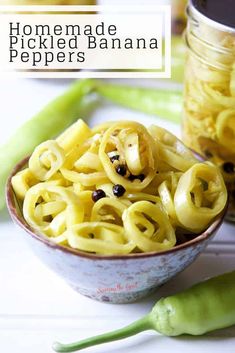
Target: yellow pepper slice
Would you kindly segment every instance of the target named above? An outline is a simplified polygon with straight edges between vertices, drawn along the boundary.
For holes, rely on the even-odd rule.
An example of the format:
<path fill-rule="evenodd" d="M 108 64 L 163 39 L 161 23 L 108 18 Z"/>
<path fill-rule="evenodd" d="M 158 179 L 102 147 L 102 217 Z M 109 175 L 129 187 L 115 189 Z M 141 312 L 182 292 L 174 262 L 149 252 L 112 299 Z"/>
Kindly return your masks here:
<path fill-rule="evenodd" d="M 45 182 L 35 185 L 28 190 L 25 197 L 23 207 L 23 213 L 24 217 L 28 224 L 36 229 L 41 231 L 46 234 L 53 236 L 52 228 L 50 228 L 51 223 L 55 217 L 61 212 L 65 212 L 66 228 L 78 223 L 82 222 L 84 218 L 84 207 L 79 198 L 71 191 L 63 187 L 50 184 Z"/>
<path fill-rule="evenodd" d="M 28 168 L 25 169 L 17 173 L 16 175 L 12 177 L 11 182 L 13 189 L 19 199 L 23 200 L 27 191 L 28 191 L 30 187 L 38 183 L 38 180 L 32 173 Z"/>
<path fill-rule="evenodd" d="M 171 248 L 175 245 L 176 241 L 175 232 L 166 213 L 163 208 L 160 202 L 155 204 L 147 201 L 138 201 L 128 208 L 123 214 L 123 218 L 124 228 L 127 235 L 130 240 L 134 242 L 139 249 L 145 252 L 160 251 L 166 250 Z M 145 234 L 146 226 L 145 220 L 151 220 L 151 222 L 154 226 L 151 234 L 149 234 L 149 230 L 147 227 L 147 234 Z"/>
<path fill-rule="evenodd" d="M 56 141 L 52 140 L 49 140 L 44 142 L 37 147 L 35 149 L 29 160 L 29 169 L 35 176 L 35 177 L 41 181 L 45 181 L 52 177 L 62 166 L 65 160 L 65 155 L 64 150 L 60 147 Z"/>
<path fill-rule="evenodd" d="M 159 155 L 160 159 L 166 163 L 172 168 L 174 168 L 179 171 L 185 171 L 198 161 L 194 156 L 192 152 L 175 136 L 168 131 L 158 126 L 152 125 L 149 129 L 150 134 L 152 135 L 155 140 L 159 145 Z"/>
<path fill-rule="evenodd" d="M 91 252 L 99 254 L 110 255 L 118 254 L 123 255 L 132 252 L 136 245 L 133 242 L 126 239 L 123 227 L 116 225 L 104 222 L 86 222 L 74 226 L 69 229 L 65 234 L 68 242 L 71 247 L 77 249 L 84 251 Z"/>
<path fill-rule="evenodd" d="M 221 174 L 217 167 L 208 163 L 197 163 L 181 176 L 175 193 L 174 200 L 175 208 L 177 217 L 184 228 L 194 232 L 199 232 L 206 228 L 213 219 L 217 215 L 224 209 L 227 201 L 227 191 Z"/>
<path fill-rule="evenodd" d="M 99 150 L 99 158 L 108 177 L 112 182 L 114 184 L 121 184 L 128 190 L 141 190 L 149 184 L 155 175 L 156 165 L 156 161 L 154 158 L 154 154 L 156 151 L 156 146 L 152 138 L 146 129 L 141 124 L 134 122 L 125 121 L 116 123 L 106 130 L 102 138 Z M 137 179 L 133 181 L 129 180 L 127 176 L 121 176 L 116 172 L 115 165 L 110 160 L 108 153 L 112 151 L 117 151 L 119 156 L 120 163 L 127 163 L 127 167 L 130 167 L 129 172 L 134 170 L 140 172 L 144 175 L 144 179 L 142 181 Z M 135 155 L 135 166 L 127 162 L 131 159 L 129 152 L 127 152 L 127 147 L 123 140 L 127 139 L 129 134 L 133 137 L 133 132 L 138 135 L 138 157 Z M 126 160 L 126 155 L 129 158 Z M 141 168 L 139 167 L 141 162 Z"/>

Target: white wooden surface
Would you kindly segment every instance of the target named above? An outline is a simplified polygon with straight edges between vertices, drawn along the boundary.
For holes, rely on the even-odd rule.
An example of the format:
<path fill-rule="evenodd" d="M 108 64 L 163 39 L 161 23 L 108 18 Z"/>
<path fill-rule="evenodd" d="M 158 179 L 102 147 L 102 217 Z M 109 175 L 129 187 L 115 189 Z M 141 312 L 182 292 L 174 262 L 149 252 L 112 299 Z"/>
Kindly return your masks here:
<path fill-rule="evenodd" d="M 138 318 L 146 313 L 160 296 L 174 293 L 205 277 L 218 274 L 235 268 L 235 227 L 224 223 L 215 239 L 193 265 L 172 280 L 153 295 L 137 303 L 126 305 L 114 305 L 99 303 L 83 297 L 72 290 L 58 277 L 47 268 L 34 256 L 22 237 L 21 231 L 12 224 L 5 210 L 0 215 L 0 353 L 47 353 L 52 352 L 51 345 L 54 340 L 72 341 L 122 326 Z M 0 143 L 4 142 L 14 129 L 40 109 L 43 105 L 65 89 L 68 83 L 64 81 L 26 80 L 1 80 L 0 85 Z M 148 332 L 125 341 L 105 345 L 87 350 L 87 352 L 112 353 L 136 353 L 169 352 L 192 353 L 196 352 L 233 353 L 235 345 L 235 327 L 202 337 L 193 338 L 189 337 L 168 338 Z M 91 119 L 91 123 L 111 119 L 137 119 L 146 123 L 160 123 L 175 133 L 179 135 L 179 127 L 160 120 L 155 117 L 149 117 L 109 105 L 105 105 L 97 110 Z M 155 86 L 154 81 L 147 83 Z"/>

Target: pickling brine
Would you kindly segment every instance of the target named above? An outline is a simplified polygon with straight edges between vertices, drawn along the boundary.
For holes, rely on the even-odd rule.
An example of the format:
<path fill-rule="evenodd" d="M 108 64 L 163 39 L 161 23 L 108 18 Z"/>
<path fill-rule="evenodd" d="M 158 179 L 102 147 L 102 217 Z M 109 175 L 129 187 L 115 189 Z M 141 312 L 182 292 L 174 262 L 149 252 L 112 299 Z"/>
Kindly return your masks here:
<path fill-rule="evenodd" d="M 231 15 L 235 10 L 235 5 L 234 1 L 228 0 L 221 1 L 217 0 L 207 0 L 203 2 L 198 0 L 191 0 L 188 9 L 188 24 L 185 36 L 186 43 L 188 48 L 185 72 L 184 99 L 184 108 L 182 129 L 184 143 L 221 167 L 221 170 L 228 188 L 231 200 L 227 218 L 231 220 L 235 221 L 235 17 Z"/>

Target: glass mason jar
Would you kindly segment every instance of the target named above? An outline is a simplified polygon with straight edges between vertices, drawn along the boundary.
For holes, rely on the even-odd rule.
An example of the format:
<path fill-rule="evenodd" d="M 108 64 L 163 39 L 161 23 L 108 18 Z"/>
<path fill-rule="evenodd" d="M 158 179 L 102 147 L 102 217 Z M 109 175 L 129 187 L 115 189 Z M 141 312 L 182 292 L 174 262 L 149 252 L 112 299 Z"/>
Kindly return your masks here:
<path fill-rule="evenodd" d="M 235 15 L 235 0 L 191 0 L 187 9 L 188 17 L 188 22 L 185 37 L 187 48 L 187 55 L 185 71 L 183 119 L 182 128 L 182 136 L 185 143 L 190 147 L 220 167 L 229 191 L 230 203 L 227 219 L 235 222 Z"/>

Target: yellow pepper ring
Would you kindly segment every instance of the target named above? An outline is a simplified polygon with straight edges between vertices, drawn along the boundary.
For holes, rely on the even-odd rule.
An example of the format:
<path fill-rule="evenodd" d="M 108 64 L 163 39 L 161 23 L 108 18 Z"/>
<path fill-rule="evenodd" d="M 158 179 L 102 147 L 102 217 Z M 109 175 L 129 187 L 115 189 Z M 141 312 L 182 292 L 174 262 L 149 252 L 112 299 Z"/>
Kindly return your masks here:
<path fill-rule="evenodd" d="M 234 153 L 235 149 L 235 109 L 226 109 L 219 114 L 216 121 L 216 130 L 219 142 L 233 153 Z"/>
<path fill-rule="evenodd" d="M 138 201 L 131 206 L 124 212 L 123 217 L 124 228 L 127 235 L 129 239 L 133 241 L 139 249 L 145 252 L 158 251 L 166 250 L 171 248 L 175 245 L 176 241 L 175 232 L 172 226 L 166 213 L 160 203 L 154 204 L 150 202 L 146 201 Z M 141 223 L 140 214 L 144 218 L 150 219 L 157 224 L 158 229 L 154 230 L 151 236 L 146 236 L 144 229 L 146 228 L 144 223 Z"/>
<path fill-rule="evenodd" d="M 160 200 L 159 196 L 157 196 L 149 194 L 142 192 L 138 193 L 130 193 L 125 195 L 125 198 L 132 201 L 132 202 L 141 201 L 148 201 L 154 203 L 154 204 L 160 201 Z"/>
<path fill-rule="evenodd" d="M 22 170 L 12 177 L 11 182 L 14 190 L 16 194 L 19 199 L 23 200 L 27 191 L 28 191 L 30 187 L 38 183 L 38 181 L 37 179 L 27 167 L 26 169 Z"/>
<path fill-rule="evenodd" d="M 170 217 L 176 222 L 177 222 L 177 218 L 175 209 L 174 200 L 174 195 L 172 195 L 171 189 L 168 181 L 164 181 L 158 188 L 159 196 L 160 194 L 161 201 L 169 217 Z"/>
<path fill-rule="evenodd" d="M 222 176 L 217 167 L 211 164 L 201 163 L 196 164 L 181 176 L 175 193 L 174 200 L 177 217 L 182 225 L 187 229 L 194 232 L 199 232 L 206 228 L 211 220 L 224 209 L 227 199 L 227 191 Z M 199 204 L 199 197 L 198 192 L 193 195 L 193 188 L 198 187 L 198 183 L 201 184 L 202 193 L 200 197 L 201 207 Z"/>
<path fill-rule="evenodd" d="M 80 183 L 85 186 L 92 186 L 98 183 L 104 183 L 110 180 L 108 178 L 105 173 L 106 172 L 96 172 L 87 174 L 85 173 L 79 173 L 74 170 L 69 170 L 65 168 L 61 168 L 60 170 L 64 178 L 65 178 L 74 183 Z"/>
<path fill-rule="evenodd" d="M 35 185 L 28 190 L 26 194 L 23 206 L 23 214 L 25 219 L 29 225 L 43 232 L 47 233 L 50 228 L 50 225 L 56 215 L 60 213 L 58 211 L 65 212 L 66 226 L 68 227 L 74 224 L 82 222 L 84 218 L 84 207 L 79 199 L 72 191 L 67 189 L 63 187 L 53 185 L 45 182 Z M 63 201 L 65 205 L 65 209 L 61 205 L 61 201 Z M 44 205 L 40 209 L 36 210 L 39 205 Z M 52 217 L 48 221 L 48 216 Z"/>
<path fill-rule="evenodd" d="M 104 197 L 97 201 L 94 205 L 92 209 L 91 217 L 91 221 L 101 221 L 110 220 L 116 223 L 118 218 L 122 219 L 122 215 L 126 208 L 126 206 L 120 201 L 114 198 Z M 104 215 L 104 211 L 105 207 L 107 210 Z"/>
<path fill-rule="evenodd" d="M 29 160 L 29 169 L 38 180 L 42 181 L 46 181 L 56 173 L 60 168 L 63 164 L 65 160 L 65 155 L 64 150 L 60 147 L 56 141 L 52 140 L 49 140 L 44 142 L 37 147 L 35 149 Z"/>
<path fill-rule="evenodd" d="M 104 134 L 100 145 L 99 152 L 99 157 L 102 163 L 104 169 L 107 175 L 111 181 L 115 184 L 120 184 L 124 186 L 126 190 L 141 190 L 145 188 L 151 181 L 154 177 L 156 168 L 156 163 L 153 156 L 154 148 L 154 142 L 146 129 L 142 125 L 135 122 L 124 121 L 115 124 L 108 129 Z M 114 166 L 110 160 L 108 154 L 108 147 L 110 142 L 110 138 L 115 135 L 122 130 L 122 134 L 124 129 L 129 130 L 129 133 L 133 131 L 137 133 L 139 137 L 139 139 L 143 141 L 145 150 L 143 153 L 145 157 L 145 163 L 144 170 L 141 172 L 145 173 L 145 177 L 143 181 L 137 180 L 131 181 L 117 173 Z M 124 160 L 124 154 L 122 157 L 123 151 L 120 151 L 120 155 Z M 139 149 L 139 155 L 141 156 L 142 152 Z"/>
<path fill-rule="evenodd" d="M 170 166 L 180 171 L 185 171 L 193 165 L 197 161 L 190 150 L 175 136 L 168 131 L 163 128 L 153 125 L 149 129 L 150 133 L 155 140 L 155 141 L 159 143 L 159 157 Z"/>
<path fill-rule="evenodd" d="M 127 254 L 131 252 L 135 247 L 135 245 L 132 241 L 128 241 L 125 237 L 124 231 L 123 227 L 116 225 L 104 222 L 84 222 L 84 223 L 72 226 L 65 234 L 69 244 L 72 247 L 83 251 L 94 252 L 100 254 L 112 255 L 113 254 Z"/>

